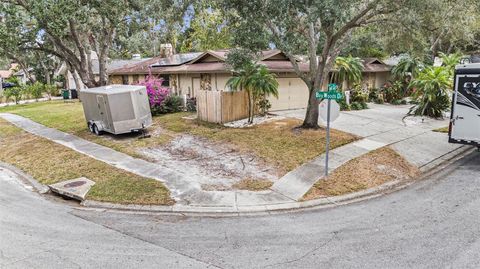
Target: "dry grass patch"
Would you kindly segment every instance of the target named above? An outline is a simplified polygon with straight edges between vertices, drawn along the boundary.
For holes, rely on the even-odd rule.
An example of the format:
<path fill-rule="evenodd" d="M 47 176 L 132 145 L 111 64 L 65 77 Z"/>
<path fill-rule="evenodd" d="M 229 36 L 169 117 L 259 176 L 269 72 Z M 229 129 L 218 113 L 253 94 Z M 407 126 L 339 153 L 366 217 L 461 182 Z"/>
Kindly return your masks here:
<path fill-rule="evenodd" d="M 214 141 L 228 143 L 235 146 L 238 150 L 252 153 L 282 170 L 283 173 L 290 171 L 321 154 L 325 152 L 325 144 L 326 134 L 324 129 L 316 130 L 303 130 L 294 128 L 301 124 L 301 121 L 297 119 L 286 119 L 270 122 L 252 127 L 248 128 L 228 128 L 221 125 L 206 123 L 195 120 L 191 120 L 183 119 L 183 117 L 192 115 L 190 113 L 178 113 L 174 114 L 165 115 L 154 118 L 154 121 L 164 128 L 177 133 L 186 133 L 207 138 Z M 338 147 L 355 141 L 358 138 L 353 135 L 336 130 L 332 130 L 331 137 L 331 144 L 332 148 Z"/>
<path fill-rule="evenodd" d="M 235 189 L 241 190 L 258 191 L 268 190 L 273 184 L 274 183 L 268 180 L 245 179 L 244 179 L 231 186 Z"/>
<path fill-rule="evenodd" d="M 434 132 L 447 133 L 449 132 L 449 127 L 447 127 L 449 126 L 433 130 Z"/>
<path fill-rule="evenodd" d="M 106 202 L 123 203 L 171 205 L 175 202 L 170 197 L 170 191 L 159 181 L 145 178 L 111 166 L 50 141 L 30 134 L 0 119 L 0 160 L 15 166 L 21 169 L 35 178 L 44 185 L 84 176 L 96 182 L 88 195 L 89 199 Z"/>
<path fill-rule="evenodd" d="M 334 171 L 327 180 L 319 180 L 309 191 L 304 197 L 304 200 L 310 200 L 323 197 L 341 195 L 358 191 L 378 186 L 392 180 L 402 180 L 414 178 L 419 174 L 419 170 L 407 161 L 392 149 L 385 147 L 371 152 L 348 162 Z"/>
<path fill-rule="evenodd" d="M 150 139 L 139 139 L 139 134 L 128 134 L 113 136 L 115 135 L 105 134 L 101 136 L 96 136 L 88 131 L 86 121 L 84 116 L 82 104 L 79 102 L 50 101 L 48 102 L 41 102 L 0 108 L 0 112 L 7 112 L 17 114 L 49 127 L 57 129 L 64 132 L 72 134 L 101 145 L 108 147 L 136 158 L 149 159 L 138 152 L 138 148 L 154 147 L 168 143 L 173 137 L 160 131 L 155 131 L 157 126 L 153 126 L 148 130 L 152 130 Z"/>

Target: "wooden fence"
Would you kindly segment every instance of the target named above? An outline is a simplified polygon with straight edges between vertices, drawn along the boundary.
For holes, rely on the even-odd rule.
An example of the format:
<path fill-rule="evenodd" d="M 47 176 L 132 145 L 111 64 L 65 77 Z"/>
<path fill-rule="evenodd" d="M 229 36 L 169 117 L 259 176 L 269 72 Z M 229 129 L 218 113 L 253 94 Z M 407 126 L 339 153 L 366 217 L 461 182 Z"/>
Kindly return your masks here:
<path fill-rule="evenodd" d="M 197 114 L 199 119 L 205 121 L 215 123 L 223 123 L 243 119 L 248 117 L 248 94 L 244 91 L 233 92 L 217 91 L 211 91 L 199 90 L 197 93 Z"/>

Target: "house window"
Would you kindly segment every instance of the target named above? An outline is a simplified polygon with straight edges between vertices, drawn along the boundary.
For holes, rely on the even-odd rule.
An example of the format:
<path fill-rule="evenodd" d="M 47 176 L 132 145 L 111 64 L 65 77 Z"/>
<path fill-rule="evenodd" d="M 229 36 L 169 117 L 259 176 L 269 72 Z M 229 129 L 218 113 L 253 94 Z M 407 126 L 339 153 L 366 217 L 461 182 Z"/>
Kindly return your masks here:
<path fill-rule="evenodd" d="M 124 85 L 128 85 L 129 83 L 128 75 L 122 75 L 122 84 Z"/>
<path fill-rule="evenodd" d="M 160 75 L 160 78 L 164 79 L 163 80 L 162 86 L 169 87 L 170 87 L 170 76 L 168 75 Z"/>
<path fill-rule="evenodd" d="M 134 84 L 138 84 L 139 82 L 139 75 L 133 75 L 133 82 Z"/>

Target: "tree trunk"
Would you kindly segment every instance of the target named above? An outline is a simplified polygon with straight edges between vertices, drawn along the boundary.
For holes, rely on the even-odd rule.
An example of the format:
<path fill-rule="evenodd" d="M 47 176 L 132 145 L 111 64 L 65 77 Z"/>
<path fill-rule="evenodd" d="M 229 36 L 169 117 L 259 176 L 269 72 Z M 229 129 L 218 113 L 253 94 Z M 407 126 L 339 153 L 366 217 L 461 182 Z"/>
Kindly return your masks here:
<path fill-rule="evenodd" d="M 310 93 L 309 96 L 308 105 L 305 118 L 303 123 L 301 127 L 303 128 L 314 129 L 318 129 L 320 128 L 318 124 L 319 112 L 319 103 L 317 99 L 316 98 L 316 92 L 314 87 L 308 89 Z"/>

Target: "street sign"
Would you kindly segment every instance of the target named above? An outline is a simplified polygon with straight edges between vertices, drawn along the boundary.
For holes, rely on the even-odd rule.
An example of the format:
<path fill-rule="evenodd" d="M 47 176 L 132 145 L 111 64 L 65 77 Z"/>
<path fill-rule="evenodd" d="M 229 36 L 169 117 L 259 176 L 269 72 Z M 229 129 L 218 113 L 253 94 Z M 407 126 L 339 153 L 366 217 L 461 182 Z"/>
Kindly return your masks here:
<path fill-rule="evenodd" d="M 330 122 L 335 120 L 339 117 L 340 113 L 340 107 L 335 100 L 340 100 L 344 97 L 342 93 L 337 91 L 339 85 L 335 84 L 328 84 L 328 91 L 324 92 L 318 91 L 316 93 L 316 99 L 325 99 L 320 104 L 319 111 L 320 117 L 327 123 L 326 134 L 326 148 L 325 155 L 326 153 L 325 168 L 325 177 L 328 177 L 329 158 L 330 140 Z"/>
<path fill-rule="evenodd" d="M 330 91 L 326 92 L 316 92 L 316 98 L 319 99 L 336 100 L 340 100 L 343 98 L 343 94 L 341 92 L 335 91 Z"/>
<path fill-rule="evenodd" d="M 330 115 L 330 122 L 332 122 L 336 120 L 340 115 L 340 106 L 336 101 L 332 100 L 331 102 Z M 328 116 L 328 100 L 325 100 L 321 102 L 319 106 L 319 114 L 321 118 L 324 122 L 327 122 Z"/>

